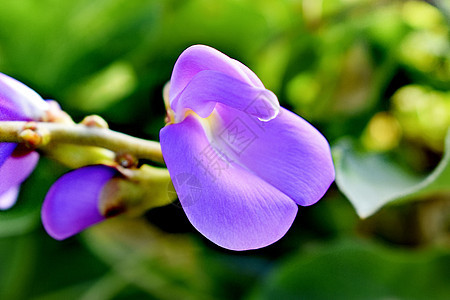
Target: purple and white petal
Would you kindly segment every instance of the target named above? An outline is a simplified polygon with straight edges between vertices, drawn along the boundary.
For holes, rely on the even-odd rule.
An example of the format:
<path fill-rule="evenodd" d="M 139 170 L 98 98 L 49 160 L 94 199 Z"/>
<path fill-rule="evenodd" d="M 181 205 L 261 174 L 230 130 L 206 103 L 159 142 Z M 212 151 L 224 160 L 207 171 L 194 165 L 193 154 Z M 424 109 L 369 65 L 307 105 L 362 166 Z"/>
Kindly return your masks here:
<path fill-rule="evenodd" d="M 43 225 L 48 234 L 54 238 L 60 240 L 67 238 L 105 219 L 101 214 L 99 210 L 99 199 L 104 185 L 112 178 L 116 175 L 117 171 L 111 167 L 99 165 L 89 166 L 74 170 L 60 177 L 52 186 L 46 196 L 43 205 L 41 214 Z"/>
<path fill-rule="evenodd" d="M 173 124 L 162 129 L 160 135 L 163 155 L 179 198 L 188 218 L 195 228 L 213 242 L 225 248 L 235 250 L 244 250 L 260 248 L 273 243 L 278 240 L 287 232 L 295 217 L 298 209 L 296 204 L 288 196 L 260 177 L 239 164 L 231 160 L 208 140 L 200 120 L 192 115 L 187 117 L 182 123 Z"/>
<path fill-rule="evenodd" d="M 0 193 L 0 210 L 6 210 L 12 207 L 15 203 L 17 199 L 19 192 L 19 190 L 20 186 L 18 185 L 12 187 L 8 190 L 2 193 Z"/>
<path fill-rule="evenodd" d="M 217 106 L 217 113 L 220 117 L 222 125 L 211 128 L 214 141 L 222 151 L 256 175 L 286 194 L 298 204 L 305 206 L 316 203 L 325 193 L 334 180 L 334 169 L 329 144 L 320 132 L 302 118 L 283 108 L 275 119 L 268 122 L 262 122 L 251 115 L 225 106 Z"/>
<path fill-rule="evenodd" d="M 33 90 L 22 83 L 0 72 L 0 120 L 39 120 L 48 108 L 48 104 Z"/>
<path fill-rule="evenodd" d="M 32 152 L 24 156 L 19 157 L 11 156 L 8 157 L 0 168 L 0 194 L 5 193 L 13 187 L 18 186 L 28 177 L 35 168 L 39 159 L 39 154 L 36 152 Z"/>
<path fill-rule="evenodd" d="M 181 203 L 190 221 L 201 233 L 220 246 L 235 250 L 243 250 L 264 247 L 281 238 L 289 228 L 297 212 L 297 205 L 311 205 L 322 197 L 334 179 L 334 169 L 328 142 L 314 127 L 298 116 L 280 107 L 276 96 L 265 88 L 256 75 L 241 63 L 210 47 L 199 45 L 188 48 L 182 53 L 175 65 L 171 80 L 169 99 L 173 122 L 160 131 L 162 152 Z"/>
<path fill-rule="evenodd" d="M 175 122 L 181 122 L 185 116 L 187 111 L 190 109 L 197 113 L 200 117 L 205 118 L 211 114 L 217 103 L 219 103 L 242 111 L 246 110 L 252 106 L 254 102 L 263 102 L 270 109 L 260 110 L 249 110 L 248 113 L 254 115 L 260 119 L 266 121 L 273 119 L 278 114 L 280 107 L 277 97 L 270 91 L 262 87 L 256 87 L 223 73 L 213 70 L 207 70 L 197 73 L 178 96 L 171 102 L 171 106 L 175 113 Z"/>

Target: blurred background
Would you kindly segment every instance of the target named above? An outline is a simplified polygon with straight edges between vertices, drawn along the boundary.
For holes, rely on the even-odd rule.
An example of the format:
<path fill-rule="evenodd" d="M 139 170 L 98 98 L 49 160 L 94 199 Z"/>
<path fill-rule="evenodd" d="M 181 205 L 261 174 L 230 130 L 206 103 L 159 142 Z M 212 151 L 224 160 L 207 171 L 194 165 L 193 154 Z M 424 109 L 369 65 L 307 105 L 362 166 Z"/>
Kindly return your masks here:
<path fill-rule="evenodd" d="M 300 207 L 297 219 L 285 237 L 267 248 L 244 252 L 234 252 L 218 248 L 193 229 L 180 206 L 176 204 L 151 210 L 141 219 L 112 219 L 65 241 L 55 241 L 45 233 L 40 222 L 40 208 L 46 192 L 54 180 L 69 170 L 45 158 L 23 186 L 18 203 L 10 210 L 0 212 L 0 299 L 398 299 L 450 299 L 450 153 L 444 154 L 446 133 L 450 125 L 450 76 L 449 1 L 345 0 L 219 0 L 156 1 L 146 0 L 28 0 L 14 1 L 0 0 L 0 70 L 30 86 L 46 99 L 55 99 L 78 122 L 87 114 L 98 114 L 105 118 L 112 129 L 156 141 L 165 116 L 162 90 L 180 53 L 191 44 L 208 44 L 249 66 L 278 97 L 281 103 L 312 123 L 327 137 L 340 164 L 337 170 L 340 181 L 332 186 L 324 198 L 312 207 Z M 384 173 L 411 179 L 408 192 L 400 191 L 408 200 L 398 202 L 395 195 L 384 202 L 395 202 L 362 220 L 354 209 L 362 199 L 352 196 L 352 188 L 374 197 L 394 190 Z M 420 189 L 420 181 L 442 161 L 430 180 L 440 179 L 431 190 Z M 343 149 L 358 162 L 359 169 L 339 159 Z M 367 157 L 376 158 L 373 169 L 364 163 Z M 358 182 L 346 180 L 356 177 Z"/>

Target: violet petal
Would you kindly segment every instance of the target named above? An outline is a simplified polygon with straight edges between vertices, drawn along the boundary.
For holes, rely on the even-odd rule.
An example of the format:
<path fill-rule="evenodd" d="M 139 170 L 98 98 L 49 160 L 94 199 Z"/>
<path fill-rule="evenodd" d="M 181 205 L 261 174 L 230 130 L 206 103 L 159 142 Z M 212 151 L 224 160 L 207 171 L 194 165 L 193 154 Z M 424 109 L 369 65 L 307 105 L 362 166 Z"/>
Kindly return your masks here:
<path fill-rule="evenodd" d="M 161 130 L 160 136 L 163 155 L 179 198 L 188 218 L 195 228 L 213 242 L 225 248 L 235 250 L 244 250 L 260 248 L 273 243 L 282 237 L 290 227 L 296 215 L 298 209 L 296 204 L 285 194 L 237 162 L 231 161 L 222 153 L 214 149 L 215 145 L 210 143 L 198 118 L 190 115 L 181 123 L 169 125 Z"/>
<path fill-rule="evenodd" d="M 99 208 L 99 197 L 104 186 L 117 172 L 114 168 L 97 164 L 96 166 L 89 166 L 80 168 L 65 174 L 54 183 L 47 194 L 42 207 L 42 219 L 43 225 L 48 234 L 57 240 L 61 240 L 69 237 L 105 219 L 100 213 Z"/>
<path fill-rule="evenodd" d="M 6 210 L 12 207 L 15 203 L 17 199 L 19 192 L 19 190 L 20 186 L 18 185 L 12 187 L 8 190 L 2 193 L 0 193 L 0 210 Z"/>
<path fill-rule="evenodd" d="M 13 143 L 0 143 L 0 168 L 6 160 L 10 157 L 14 150 L 17 146 L 17 144 Z"/>
<path fill-rule="evenodd" d="M 184 118 L 186 109 L 191 109 L 203 118 L 208 117 L 218 103 L 244 111 L 252 106 L 254 102 L 262 102 L 270 109 L 258 110 L 249 110 L 248 113 L 252 114 L 265 121 L 272 119 L 278 114 L 280 108 L 277 97 L 270 91 L 262 87 L 255 87 L 221 72 L 210 70 L 205 70 L 196 74 L 180 94 L 172 101 L 171 106 L 174 109 L 176 118 Z"/>
<path fill-rule="evenodd" d="M 264 88 L 263 84 L 255 74 L 247 67 L 238 61 L 231 58 L 217 50 L 208 46 L 202 45 L 195 45 L 186 49 L 180 56 L 175 64 L 171 79 L 171 86 L 169 95 L 171 99 L 175 99 L 183 90 L 196 74 L 205 70 L 213 70 L 219 72 L 256 87 Z"/>
<path fill-rule="evenodd" d="M 268 122 L 262 122 L 251 115 L 225 106 L 216 107 L 221 120 L 221 126 L 212 126 L 210 135 L 215 137 L 215 142 L 222 151 L 255 174 L 287 195 L 299 204 L 304 206 L 316 203 L 325 193 L 334 179 L 335 174 L 329 144 L 320 132 L 299 116 L 283 108 L 275 119 Z"/>
<path fill-rule="evenodd" d="M 45 110 L 48 109 L 48 104 L 33 90 L 22 83 L 0 72 L 0 120 L 39 120 L 42 116 Z"/>
<path fill-rule="evenodd" d="M 8 157 L 0 168 L 0 194 L 1 194 L 7 191 L 12 187 L 20 185 L 31 173 L 34 169 L 39 159 L 39 154 L 36 152 L 32 152 L 24 156 L 18 157 L 12 156 Z"/>

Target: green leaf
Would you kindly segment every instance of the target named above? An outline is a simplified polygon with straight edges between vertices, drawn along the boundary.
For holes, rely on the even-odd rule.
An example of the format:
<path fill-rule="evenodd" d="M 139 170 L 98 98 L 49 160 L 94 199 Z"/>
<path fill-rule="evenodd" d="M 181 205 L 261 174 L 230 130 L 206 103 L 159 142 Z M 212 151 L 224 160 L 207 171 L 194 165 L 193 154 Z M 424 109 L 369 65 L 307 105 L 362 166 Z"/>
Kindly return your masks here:
<path fill-rule="evenodd" d="M 107 273 L 94 281 L 90 280 L 82 283 L 77 283 L 71 286 L 65 286 L 59 289 L 55 289 L 47 293 L 34 298 L 32 300 L 55 300 L 64 299 L 68 300 L 73 299 L 83 300 L 104 299 L 116 299 L 118 294 L 126 288 L 127 283 L 118 276 L 114 274 Z"/>
<path fill-rule="evenodd" d="M 401 203 L 423 199 L 427 196 L 450 191 L 450 130 L 445 141 L 445 153 L 439 165 L 428 175 L 424 177 L 420 177 L 409 173 L 403 169 L 395 162 L 391 160 L 385 155 L 376 154 L 358 153 L 349 141 L 343 141 L 333 148 L 333 157 L 335 162 L 336 172 L 336 183 L 341 192 L 348 198 L 361 218 L 365 218 L 373 214 L 385 205 L 393 203 Z"/>
<path fill-rule="evenodd" d="M 39 223 L 39 211 L 28 209 L 28 206 L 25 212 L 25 209 L 11 211 L 1 212 L 0 217 L 0 238 L 18 235 L 26 233 L 34 229 Z"/>
<path fill-rule="evenodd" d="M 159 299 L 213 299 L 209 296 L 212 292 L 210 280 L 201 268 L 197 254 L 194 249 L 195 245 L 187 236 L 179 235 L 168 235 L 161 232 L 143 219 L 134 219 L 117 217 L 109 219 L 91 228 L 83 233 L 84 240 L 88 248 L 99 258 L 111 267 L 112 271 L 128 284 L 142 291 Z"/>
<path fill-rule="evenodd" d="M 448 285 L 450 278 L 450 272 L 448 266 L 450 262 L 450 254 L 434 250 L 418 252 L 408 252 L 404 250 L 394 250 L 376 245 L 341 241 L 341 242 L 312 249 L 306 252 L 302 252 L 284 261 L 252 295 L 251 299 L 450 299 L 450 289 Z"/>
<path fill-rule="evenodd" d="M 29 272 L 32 277 L 28 283 L 25 291 L 26 295 L 25 299 L 78 299 L 82 299 L 81 294 L 89 291 L 99 284 L 98 281 L 108 275 L 109 268 L 88 251 L 75 239 L 70 239 L 63 241 L 55 241 L 44 232 L 40 231 L 33 234 L 37 241 L 35 249 L 27 249 L 30 253 L 27 255 L 34 255 L 38 258 L 35 263 L 33 270 Z M 106 297 L 96 299 L 111 299 Z M 117 288 L 121 287 L 116 283 Z"/>
<path fill-rule="evenodd" d="M 31 282 L 33 271 L 37 257 L 34 251 L 36 247 L 36 239 L 29 235 L 21 235 L 23 236 L 14 237 L 0 238 L 0 299 L 23 299 Z"/>

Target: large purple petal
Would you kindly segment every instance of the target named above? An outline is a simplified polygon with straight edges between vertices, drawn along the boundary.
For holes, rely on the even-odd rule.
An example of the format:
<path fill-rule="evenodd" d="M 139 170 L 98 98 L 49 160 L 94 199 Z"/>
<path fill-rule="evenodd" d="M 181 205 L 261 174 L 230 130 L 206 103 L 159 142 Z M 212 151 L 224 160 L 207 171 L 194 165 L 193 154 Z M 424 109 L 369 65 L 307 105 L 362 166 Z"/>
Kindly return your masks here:
<path fill-rule="evenodd" d="M 15 203 L 17 199 L 18 193 L 19 195 L 19 190 L 20 186 L 13 186 L 8 190 L 2 193 L 0 193 L 0 210 L 6 210 L 12 207 Z"/>
<path fill-rule="evenodd" d="M 32 152 L 24 156 L 18 157 L 12 156 L 8 157 L 0 168 L 0 194 L 7 192 L 11 188 L 15 186 L 19 186 L 31 173 L 34 169 L 39 159 L 39 154 L 36 152 Z"/>
<path fill-rule="evenodd" d="M 34 91 L 20 82 L 4 74 L 0 73 L 0 120 L 38 120 L 42 117 L 45 110 L 48 109 L 48 104 Z"/>
<path fill-rule="evenodd" d="M 277 97 L 270 91 L 262 87 L 255 87 L 242 81 L 220 72 L 211 70 L 205 70 L 196 74 L 180 94 L 172 101 L 171 106 L 175 113 L 176 118 L 175 122 L 180 122 L 185 115 L 186 109 L 191 109 L 203 118 L 208 117 L 214 109 L 217 102 L 243 111 L 251 107 L 255 101 L 262 105 L 262 103 L 269 109 L 259 110 L 249 110 L 248 113 L 254 115 L 263 120 L 269 120 L 275 117 L 278 113 L 280 108 Z"/>
<path fill-rule="evenodd" d="M 263 122 L 249 114 L 224 106 L 217 106 L 217 112 L 221 120 L 221 125 L 212 126 L 210 136 L 214 138 L 214 142 L 220 150 L 255 174 L 287 195 L 299 204 L 304 206 L 313 204 L 321 198 L 334 180 L 334 168 L 328 142 L 316 129 L 302 118 L 283 108 L 275 119 L 267 122 Z"/>
<path fill-rule="evenodd" d="M 54 183 L 47 194 L 42 207 L 42 220 L 44 227 L 49 235 L 56 239 L 61 240 L 69 237 L 105 219 L 100 213 L 99 208 L 99 200 L 100 194 L 104 186 L 117 172 L 114 168 L 100 165 L 89 166 L 74 170 L 64 175 Z"/>
<path fill-rule="evenodd" d="M 175 99 L 183 90 L 195 75 L 200 72 L 206 70 L 213 70 L 219 72 L 256 87 L 265 88 L 259 79 L 251 70 L 241 63 L 233 59 L 213 48 L 203 45 L 194 45 L 185 50 L 180 56 L 175 64 L 171 79 L 170 99 Z"/>
<path fill-rule="evenodd" d="M 210 143 L 198 118 L 190 115 L 181 123 L 169 125 L 162 129 L 160 135 L 163 155 L 179 198 L 188 218 L 195 228 L 213 242 L 225 248 L 235 250 L 245 250 L 263 247 L 275 242 L 285 234 L 291 225 L 297 213 L 297 205 L 289 197 L 273 186 L 238 163 L 229 160 L 227 156 L 216 149 L 214 144 Z"/>

